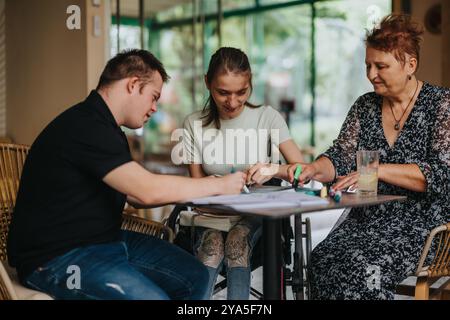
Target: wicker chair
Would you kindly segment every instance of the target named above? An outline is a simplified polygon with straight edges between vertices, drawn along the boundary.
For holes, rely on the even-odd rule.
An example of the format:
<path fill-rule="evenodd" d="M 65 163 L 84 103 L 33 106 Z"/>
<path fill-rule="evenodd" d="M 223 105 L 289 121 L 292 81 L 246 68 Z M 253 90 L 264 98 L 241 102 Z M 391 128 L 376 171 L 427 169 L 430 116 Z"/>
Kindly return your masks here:
<path fill-rule="evenodd" d="M 5 144 L 0 143 L 0 300 L 44 300 L 53 298 L 43 293 L 23 287 L 19 282 L 15 269 L 9 267 L 7 260 L 6 245 L 8 231 L 15 204 L 22 168 L 29 150 L 28 146 L 21 145 Z M 168 227 L 158 222 L 148 220 L 132 215 L 131 212 L 124 212 L 123 216 L 122 229 L 141 233 L 157 237 L 172 242 L 174 237 L 173 231 Z"/>
<path fill-rule="evenodd" d="M 16 198 L 23 166 L 29 151 L 29 146 L 23 145 L 4 143 L 0 143 L 0 207 L 7 210 L 15 206 Z"/>
<path fill-rule="evenodd" d="M 450 295 L 448 291 L 450 290 L 450 280 L 447 280 L 436 289 L 432 288 L 434 293 L 430 294 L 430 286 L 438 280 L 450 276 L 450 223 L 447 223 L 432 230 L 426 241 L 416 272 L 417 280 L 415 291 L 415 299 L 420 300 L 427 300 L 431 298 L 450 299 Z M 435 240 L 436 252 L 433 261 L 429 266 L 424 266 L 426 260 L 433 242 Z"/>
<path fill-rule="evenodd" d="M 161 223 L 154 221 L 146 219 L 127 213 L 123 213 L 122 230 L 132 231 L 156 237 L 160 239 L 166 240 L 173 244 L 174 234 L 171 228 L 168 227 Z"/>
<path fill-rule="evenodd" d="M 31 290 L 19 285 L 16 272 L 13 268 L 10 268 L 7 262 L 6 245 L 7 236 L 14 206 L 15 206 L 17 193 L 23 166 L 29 150 L 29 146 L 6 143 L 0 143 L 0 299 L 51 299 L 49 296 L 37 291 Z"/>

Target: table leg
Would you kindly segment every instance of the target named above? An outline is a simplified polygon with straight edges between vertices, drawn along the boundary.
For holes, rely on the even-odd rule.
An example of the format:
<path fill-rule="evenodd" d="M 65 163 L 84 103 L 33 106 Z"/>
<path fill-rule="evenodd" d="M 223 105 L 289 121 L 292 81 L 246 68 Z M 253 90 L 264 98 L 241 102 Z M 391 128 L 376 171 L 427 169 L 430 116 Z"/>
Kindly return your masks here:
<path fill-rule="evenodd" d="M 263 258 L 263 292 L 265 300 L 278 300 L 283 299 L 282 294 L 282 284 L 283 286 L 281 257 L 282 253 L 281 238 L 281 220 L 278 219 L 264 218 L 263 223 L 263 241 L 264 247 Z"/>

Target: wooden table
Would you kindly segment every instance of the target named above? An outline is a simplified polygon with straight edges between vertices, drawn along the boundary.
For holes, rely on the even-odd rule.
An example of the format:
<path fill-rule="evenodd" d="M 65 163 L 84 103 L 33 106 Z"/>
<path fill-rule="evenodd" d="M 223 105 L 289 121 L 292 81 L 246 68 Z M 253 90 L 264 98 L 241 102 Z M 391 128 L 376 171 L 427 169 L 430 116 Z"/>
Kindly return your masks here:
<path fill-rule="evenodd" d="M 195 205 L 191 203 L 184 203 L 184 205 L 199 207 L 206 207 L 210 210 L 216 211 L 225 214 L 236 214 L 254 216 L 258 216 L 263 218 L 263 226 L 262 235 L 264 248 L 263 271 L 263 287 L 264 299 L 269 300 L 278 300 L 282 298 L 282 270 L 283 266 L 281 260 L 282 260 L 281 235 L 281 218 L 285 218 L 294 215 L 300 215 L 307 213 L 346 208 L 371 206 L 396 201 L 406 201 L 406 196 L 380 195 L 373 197 L 359 197 L 357 194 L 343 193 L 342 200 L 338 203 L 327 197 L 328 203 L 319 205 L 303 207 L 285 208 L 256 209 L 249 212 L 240 212 L 226 206 L 218 205 Z"/>

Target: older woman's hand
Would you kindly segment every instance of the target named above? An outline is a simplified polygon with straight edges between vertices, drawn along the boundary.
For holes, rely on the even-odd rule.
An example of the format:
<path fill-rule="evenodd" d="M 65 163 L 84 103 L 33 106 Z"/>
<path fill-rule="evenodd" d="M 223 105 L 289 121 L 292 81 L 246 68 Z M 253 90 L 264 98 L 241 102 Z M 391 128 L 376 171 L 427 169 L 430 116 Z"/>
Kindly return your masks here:
<path fill-rule="evenodd" d="M 302 170 L 298 180 L 299 180 L 299 185 L 302 186 L 306 183 L 307 183 L 314 178 L 318 171 L 314 164 L 296 163 L 297 164 L 293 164 L 288 167 L 288 174 L 289 182 L 293 184 L 294 178 L 294 176 L 297 166 L 301 166 Z"/>
<path fill-rule="evenodd" d="M 260 163 L 258 162 L 249 169 L 248 168 L 247 175 L 247 179 L 246 184 L 250 185 L 252 184 L 256 184 L 261 185 L 266 182 L 268 181 L 277 174 L 280 166 L 277 164 L 272 164 Z"/>
<path fill-rule="evenodd" d="M 357 189 L 358 185 L 357 184 L 359 176 L 359 172 L 353 172 L 346 176 L 338 176 L 337 178 L 337 182 L 332 186 L 333 190 L 338 191 L 346 190 L 349 188 L 353 190 Z"/>

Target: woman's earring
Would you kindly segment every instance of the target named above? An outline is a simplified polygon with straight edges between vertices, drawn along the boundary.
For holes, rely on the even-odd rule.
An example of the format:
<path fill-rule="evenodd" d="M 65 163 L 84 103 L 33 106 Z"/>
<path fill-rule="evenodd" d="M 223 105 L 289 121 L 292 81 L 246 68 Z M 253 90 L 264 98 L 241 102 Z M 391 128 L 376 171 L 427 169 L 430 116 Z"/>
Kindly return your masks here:
<path fill-rule="evenodd" d="M 411 80 L 412 79 L 412 75 L 408 75 L 408 80 Z"/>

